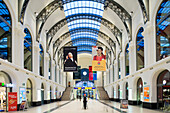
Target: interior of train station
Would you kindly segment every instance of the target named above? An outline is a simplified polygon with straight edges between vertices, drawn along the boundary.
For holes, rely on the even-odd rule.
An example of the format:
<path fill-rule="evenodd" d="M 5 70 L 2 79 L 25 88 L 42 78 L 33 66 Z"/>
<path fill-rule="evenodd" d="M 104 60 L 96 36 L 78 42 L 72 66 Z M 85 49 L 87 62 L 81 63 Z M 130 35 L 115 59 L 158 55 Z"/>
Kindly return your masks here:
<path fill-rule="evenodd" d="M 170 113 L 170 20 L 170 0 L 0 0 L 0 112 L 7 113 L 7 112 L 18 113 L 93 113 Z"/>

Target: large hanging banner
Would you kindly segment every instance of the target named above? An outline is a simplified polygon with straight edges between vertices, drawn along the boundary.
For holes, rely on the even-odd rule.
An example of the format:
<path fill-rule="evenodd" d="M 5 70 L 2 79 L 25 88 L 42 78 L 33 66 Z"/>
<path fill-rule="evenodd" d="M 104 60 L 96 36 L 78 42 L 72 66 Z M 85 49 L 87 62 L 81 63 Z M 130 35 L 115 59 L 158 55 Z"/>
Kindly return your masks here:
<path fill-rule="evenodd" d="M 8 111 L 17 111 L 17 92 L 8 92 Z"/>
<path fill-rule="evenodd" d="M 97 80 L 97 71 L 93 71 L 93 80 Z"/>
<path fill-rule="evenodd" d="M 81 66 L 78 66 L 77 69 L 78 71 L 77 72 L 73 72 L 73 77 L 74 81 L 76 79 L 81 79 Z"/>
<path fill-rule="evenodd" d="M 93 57 L 92 64 L 92 71 L 106 71 L 106 52 L 105 47 L 101 47 L 93 46 L 92 49 L 92 59 Z"/>
<path fill-rule="evenodd" d="M 93 75 L 92 66 L 89 66 L 89 81 L 93 81 Z"/>
<path fill-rule="evenodd" d="M 72 72 L 77 71 L 77 47 L 73 46 L 75 47 L 71 46 L 73 47 L 64 47 L 63 51 L 64 49 L 63 53 L 64 51 L 64 72 Z"/>
<path fill-rule="evenodd" d="M 83 68 L 85 69 L 81 69 L 81 81 L 88 81 L 89 79 L 89 69 Z"/>

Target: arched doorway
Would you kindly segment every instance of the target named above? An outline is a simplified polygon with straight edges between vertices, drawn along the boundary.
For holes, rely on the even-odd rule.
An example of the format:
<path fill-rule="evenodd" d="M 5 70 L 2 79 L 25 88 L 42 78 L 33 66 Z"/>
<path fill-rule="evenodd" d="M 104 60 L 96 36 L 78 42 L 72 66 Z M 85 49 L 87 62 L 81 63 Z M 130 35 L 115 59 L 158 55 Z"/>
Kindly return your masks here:
<path fill-rule="evenodd" d="M 44 104 L 44 86 L 42 82 L 41 87 L 41 104 Z"/>
<path fill-rule="evenodd" d="M 52 102 L 52 89 L 50 85 L 50 102 Z"/>
<path fill-rule="evenodd" d="M 29 106 L 32 106 L 32 83 L 30 79 L 28 79 L 26 85 L 26 95 L 27 101 Z"/>
<path fill-rule="evenodd" d="M 137 82 L 137 105 L 141 105 L 142 104 L 143 94 L 143 82 L 141 78 L 139 78 Z"/>
<path fill-rule="evenodd" d="M 58 96 L 57 95 L 58 90 L 57 92 L 57 88 L 56 86 L 55 93 L 55 97 L 56 101 Z"/>
<path fill-rule="evenodd" d="M 118 101 L 120 101 L 120 85 L 118 85 Z"/>
<path fill-rule="evenodd" d="M 125 87 L 125 99 L 128 100 L 128 82 L 126 82 Z"/>
<path fill-rule="evenodd" d="M 5 85 L 8 84 L 12 84 L 12 82 L 10 76 L 6 73 L 2 71 L 0 71 L 0 104 L 1 106 L 2 104 L 2 108 L 0 105 L 0 111 L 2 110 L 3 111 L 4 110 L 5 112 L 6 108 L 6 104 L 7 106 L 6 101 L 7 97 L 6 96 L 8 95 L 5 95 L 9 93 L 7 92 L 12 92 L 12 88 L 6 88 Z"/>
<path fill-rule="evenodd" d="M 129 42 L 126 47 L 125 54 L 125 68 L 126 76 L 129 75 Z"/>
<path fill-rule="evenodd" d="M 169 102 L 170 94 L 170 72 L 168 70 L 164 70 L 164 71 L 160 73 L 157 79 L 157 104 L 158 108 L 165 110 L 167 109 L 167 106 L 165 105 L 170 105 L 170 100 Z"/>

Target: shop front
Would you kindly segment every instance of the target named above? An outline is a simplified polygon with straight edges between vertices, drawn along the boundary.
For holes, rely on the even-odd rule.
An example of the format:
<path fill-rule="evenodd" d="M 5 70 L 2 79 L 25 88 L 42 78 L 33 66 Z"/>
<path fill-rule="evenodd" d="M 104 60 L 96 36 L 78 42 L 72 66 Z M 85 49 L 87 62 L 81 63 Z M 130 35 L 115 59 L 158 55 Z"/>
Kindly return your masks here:
<path fill-rule="evenodd" d="M 0 71 L 0 112 L 3 112 L 8 111 L 8 101 L 7 103 L 8 99 L 8 97 L 7 99 L 8 95 L 8 92 L 12 92 L 12 82 L 10 77 L 7 73 Z"/>
<path fill-rule="evenodd" d="M 158 77 L 157 80 L 157 102 L 158 100 L 157 105 L 157 106 L 160 110 L 161 109 L 165 111 L 169 111 L 170 113 L 170 72 L 168 70 L 164 70 L 166 71 L 161 72 Z"/>

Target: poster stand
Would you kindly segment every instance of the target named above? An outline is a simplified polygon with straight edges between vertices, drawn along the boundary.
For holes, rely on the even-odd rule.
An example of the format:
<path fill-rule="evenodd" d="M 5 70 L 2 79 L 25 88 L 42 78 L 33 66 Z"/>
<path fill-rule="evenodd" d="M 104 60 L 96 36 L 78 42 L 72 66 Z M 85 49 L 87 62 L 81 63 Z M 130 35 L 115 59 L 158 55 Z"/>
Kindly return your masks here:
<path fill-rule="evenodd" d="M 28 106 L 27 101 L 22 101 L 20 106 L 19 109 L 20 110 L 26 111 L 24 110 L 28 109 Z"/>
<path fill-rule="evenodd" d="M 128 100 L 121 100 L 120 107 L 120 108 L 127 109 L 128 109 Z"/>

